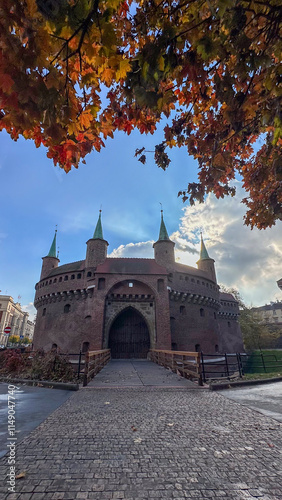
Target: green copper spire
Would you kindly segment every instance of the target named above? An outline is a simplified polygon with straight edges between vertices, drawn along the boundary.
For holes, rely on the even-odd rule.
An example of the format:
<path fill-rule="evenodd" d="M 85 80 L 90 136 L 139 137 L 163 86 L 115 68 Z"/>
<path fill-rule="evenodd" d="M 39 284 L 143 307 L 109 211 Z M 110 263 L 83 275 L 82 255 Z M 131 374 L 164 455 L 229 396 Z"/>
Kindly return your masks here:
<path fill-rule="evenodd" d="M 159 236 L 159 241 L 162 240 L 169 240 L 169 238 L 165 224 L 163 218 L 163 210 L 161 210 L 161 222 Z"/>
<path fill-rule="evenodd" d="M 201 243 L 200 256 L 200 260 L 209 259 L 210 259 L 202 237 L 202 232 L 201 234 Z"/>
<path fill-rule="evenodd" d="M 94 232 L 93 239 L 104 239 L 103 237 L 103 233 L 101 219 L 101 209 L 99 215 L 99 216 L 96 227 Z"/>
<path fill-rule="evenodd" d="M 56 236 L 57 230 L 56 228 L 55 233 L 52 244 L 51 245 L 50 250 L 47 256 L 48 257 L 56 257 L 54 258 L 58 257 L 56 255 Z"/>

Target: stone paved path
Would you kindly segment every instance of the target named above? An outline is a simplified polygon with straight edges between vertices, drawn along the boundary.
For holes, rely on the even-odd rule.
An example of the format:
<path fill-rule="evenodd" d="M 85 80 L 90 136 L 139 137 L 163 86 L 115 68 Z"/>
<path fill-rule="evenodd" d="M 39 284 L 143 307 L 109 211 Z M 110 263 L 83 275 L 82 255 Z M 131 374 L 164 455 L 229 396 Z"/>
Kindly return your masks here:
<path fill-rule="evenodd" d="M 173 387 L 177 388 L 181 387 L 185 388 L 197 388 L 196 384 L 156 364 L 146 360 L 111 360 L 104 368 L 88 385 L 88 387 L 102 387 L 106 388 L 113 387 L 133 387 L 140 386 L 163 387 Z"/>
<path fill-rule="evenodd" d="M 205 499 L 252 500 L 256 498 L 263 500 L 282 500 L 282 439 L 281 424 L 223 397 L 219 394 L 202 389 L 137 386 L 117 388 L 88 387 L 75 393 L 17 446 L 17 473 L 26 471 L 25 478 L 16 481 L 16 494 L 7 494 L 6 476 L 8 465 L 6 456 L 0 462 L 0 499 L 38 500 L 49 499 L 60 500 L 93 499 L 104 500 Z"/>

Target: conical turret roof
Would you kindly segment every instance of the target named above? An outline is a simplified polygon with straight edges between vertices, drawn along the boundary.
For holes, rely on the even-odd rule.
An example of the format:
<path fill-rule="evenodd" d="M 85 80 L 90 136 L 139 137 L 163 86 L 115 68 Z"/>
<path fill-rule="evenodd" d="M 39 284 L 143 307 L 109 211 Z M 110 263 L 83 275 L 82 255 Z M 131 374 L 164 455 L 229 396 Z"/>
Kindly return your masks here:
<path fill-rule="evenodd" d="M 161 222 L 160 226 L 159 237 L 158 241 L 167 240 L 171 241 L 170 240 L 168 234 L 163 218 L 163 211 L 161 211 Z"/>
<path fill-rule="evenodd" d="M 103 236 L 102 224 L 101 219 L 101 209 L 99 215 L 99 216 L 94 233 L 93 238 L 94 239 L 104 239 Z"/>
<path fill-rule="evenodd" d="M 56 236 L 57 230 L 55 230 L 55 234 L 48 254 L 47 257 L 53 257 L 57 258 L 56 251 Z"/>
<path fill-rule="evenodd" d="M 202 233 L 201 235 L 201 244 L 200 255 L 200 259 L 198 260 L 210 259 L 202 237 Z"/>

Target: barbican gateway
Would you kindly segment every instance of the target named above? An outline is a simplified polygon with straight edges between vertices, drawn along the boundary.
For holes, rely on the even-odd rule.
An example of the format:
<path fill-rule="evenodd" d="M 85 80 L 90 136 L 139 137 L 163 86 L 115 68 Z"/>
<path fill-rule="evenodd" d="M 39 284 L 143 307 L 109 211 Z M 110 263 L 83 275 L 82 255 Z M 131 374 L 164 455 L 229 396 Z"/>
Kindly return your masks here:
<path fill-rule="evenodd" d="M 43 258 L 40 280 L 36 285 L 35 306 L 37 310 L 37 317 L 34 336 L 34 348 L 47 350 L 58 348 L 65 353 L 111 348 L 112 358 L 146 358 L 150 348 L 183 351 L 202 351 L 207 353 L 242 352 L 244 348 L 238 319 L 239 311 L 237 302 L 231 294 L 221 293 L 217 283 L 214 262 L 209 256 L 202 239 L 200 255 L 196 268 L 175 262 L 174 248 L 175 243 L 169 239 L 162 213 L 158 240 L 154 244 L 154 259 L 140 258 L 107 258 L 108 241 L 103 239 L 101 212 L 92 238 L 87 241 L 86 259 L 59 266 L 59 260 L 56 254 L 56 232 L 48 255 Z"/>

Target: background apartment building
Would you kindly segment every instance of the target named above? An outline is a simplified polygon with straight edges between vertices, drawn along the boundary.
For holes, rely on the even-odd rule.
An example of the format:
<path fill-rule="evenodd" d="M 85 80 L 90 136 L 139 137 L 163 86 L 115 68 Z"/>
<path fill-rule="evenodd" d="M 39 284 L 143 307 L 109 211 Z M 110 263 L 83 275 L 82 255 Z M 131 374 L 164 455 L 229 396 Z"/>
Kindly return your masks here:
<path fill-rule="evenodd" d="M 29 313 L 22 310 L 20 302 L 15 303 L 12 297 L 7 295 L 0 295 L 0 345 L 7 345 L 8 340 L 8 336 L 4 334 L 4 329 L 7 327 L 11 327 L 11 331 L 9 335 L 16 335 L 22 338 L 27 337 L 32 341 L 34 329 L 34 323 L 28 319 L 29 317 Z"/>

